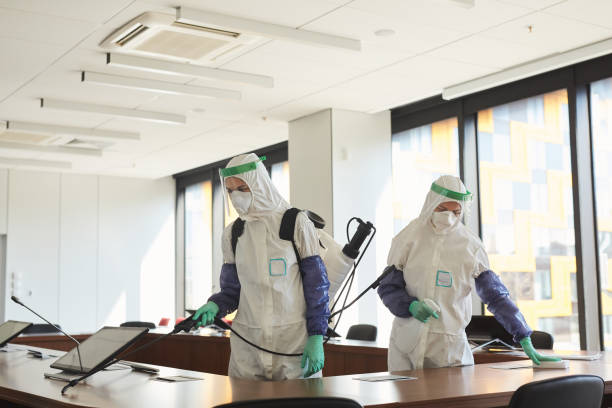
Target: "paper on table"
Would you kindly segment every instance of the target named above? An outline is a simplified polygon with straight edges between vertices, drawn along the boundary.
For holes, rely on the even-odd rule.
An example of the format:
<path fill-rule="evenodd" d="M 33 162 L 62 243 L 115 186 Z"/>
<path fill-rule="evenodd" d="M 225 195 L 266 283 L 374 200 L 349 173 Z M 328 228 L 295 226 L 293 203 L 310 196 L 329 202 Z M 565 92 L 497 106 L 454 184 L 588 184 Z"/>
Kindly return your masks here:
<path fill-rule="evenodd" d="M 387 381 L 410 380 L 415 380 L 418 378 L 409 376 L 389 375 L 366 375 L 364 376 L 353 377 L 354 380 L 365 381 L 370 382 Z"/>
<path fill-rule="evenodd" d="M 594 353 L 596 354 L 591 354 L 587 355 L 579 354 L 574 355 L 570 354 L 567 355 L 563 354 L 555 354 L 549 356 L 553 357 L 557 357 L 561 358 L 565 360 L 579 360 L 592 361 L 601 358 L 601 353 Z"/>
<path fill-rule="evenodd" d="M 512 369 L 531 368 L 533 367 L 531 360 L 527 361 L 529 362 L 522 361 L 503 364 L 497 365 L 490 365 L 489 368 L 498 369 L 503 369 L 508 370 Z"/>
<path fill-rule="evenodd" d="M 203 380 L 203 378 L 191 377 L 182 375 L 178 375 L 176 376 L 156 377 L 155 380 L 170 382 L 175 382 L 192 381 Z"/>

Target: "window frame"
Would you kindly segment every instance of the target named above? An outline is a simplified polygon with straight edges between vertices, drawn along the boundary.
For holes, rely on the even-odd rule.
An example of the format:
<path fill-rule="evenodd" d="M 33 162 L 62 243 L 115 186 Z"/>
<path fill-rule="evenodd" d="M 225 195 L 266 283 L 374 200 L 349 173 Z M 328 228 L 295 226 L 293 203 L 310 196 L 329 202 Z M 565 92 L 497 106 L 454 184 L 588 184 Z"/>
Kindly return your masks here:
<path fill-rule="evenodd" d="M 565 88 L 568 94 L 568 105 L 574 214 L 574 225 L 576 248 L 576 271 L 580 341 L 580 349 L 604 350 L 603 317 L 601 307 L 601 293 L 595 200 L 591 122 L 590 83 L 612 76 L 612 54 L 548 72 L 448 101 L 444 100 L 440 95 L 391 109 L 392 134 L 455 116 L 458 118 L 459 152 L 461 178 L 474 189 L 475 196 L 479 197 L 480 183 L 477 133 L 477 113 L 481 110 Z M 480 202 L 476 199 L 473 208 L 473 220 L 468 227 L 482 236 Z"/>
<path fill-rule="evenodd" d="M 219 161 L 173 175 L 176 183 L 175 232 L 175 248 L 176 252 L 175 275 L 175 316 L 183 316 L 187 311 L 185 301 L 185 190 L 188 186 L 210 180 L 212 184 L 212 258 L 213 282 L 217 282 L 222 264 L 221 242 L 220 238 L 224 228 L 224 219 L 225 215 L 223 197 L 219 175 L 219 170 L 225 167 L 231 158 L 227 158 Z M 283 142 L 252 151 L 259 156 L 267 156 L 263 163 L 270 174 L 272 165 L 288 160 L 288 142 Z"/>

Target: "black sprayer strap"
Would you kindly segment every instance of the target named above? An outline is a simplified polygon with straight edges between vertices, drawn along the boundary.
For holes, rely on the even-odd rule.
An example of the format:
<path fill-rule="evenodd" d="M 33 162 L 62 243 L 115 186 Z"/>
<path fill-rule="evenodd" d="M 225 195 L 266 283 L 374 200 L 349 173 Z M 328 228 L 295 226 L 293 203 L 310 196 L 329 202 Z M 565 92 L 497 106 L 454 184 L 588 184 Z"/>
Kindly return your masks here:
<path fill-rule="evenodd" d="M 237 244 L 238 242 L 238 238 L 243 234 L 245 221 L 241 218 L 237 218 L 234 222 L 232 226 L 231 233 L 231 240 L 232 250 L 235 257 Z"/>
<path fill-rule="evenodd" d="M 294 234 L 297 215 L 302 211 L 297 208 L 290 208 L 285 212 L 281 221 L 279 236 L 282 240 L 286 240 L 291 242 L 293 246 L 298 264 L 301 265 L 301 259 L 294 240 Z"/>

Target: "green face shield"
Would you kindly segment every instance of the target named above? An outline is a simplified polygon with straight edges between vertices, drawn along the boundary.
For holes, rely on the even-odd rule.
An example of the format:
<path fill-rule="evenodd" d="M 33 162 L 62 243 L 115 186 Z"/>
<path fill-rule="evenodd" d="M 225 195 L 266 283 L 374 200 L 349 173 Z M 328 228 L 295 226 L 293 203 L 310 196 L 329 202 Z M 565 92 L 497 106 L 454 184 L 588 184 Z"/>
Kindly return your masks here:
<path fill-rule="evenodd" d="M 464 202 L 471 202 L 472 198 L 472 193 L 466 190 L 466 193 L 461 193 L 449 190 L 435 183 L 432 183 L 431 190 L 441 195 L 450 199 L 459 201 Z"/>

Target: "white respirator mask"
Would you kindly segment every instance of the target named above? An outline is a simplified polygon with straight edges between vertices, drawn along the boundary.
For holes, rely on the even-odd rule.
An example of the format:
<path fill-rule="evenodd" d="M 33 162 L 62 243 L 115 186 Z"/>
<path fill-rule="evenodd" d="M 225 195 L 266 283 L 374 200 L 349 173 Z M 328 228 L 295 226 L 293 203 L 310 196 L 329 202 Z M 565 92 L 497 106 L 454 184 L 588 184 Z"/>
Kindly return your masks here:
<path fill-rule="evenodd" d="M 432 215 L 431 221 L 434 227 L 434 231 L 439 233 L 444 232 L 449 229 L 456 224 L 457 218 L 455 214 L 451 211 L 444 211 L 442 212 L 434 212 Z"/>
<path fill-rule="evenodd" d="M 252 203 L 252 192 L 242 192 L 237 190 L 230 193 L 230 198 L 233 206 L 240 216 L 243 216 L 247 214 L 250 207 Z"/>

